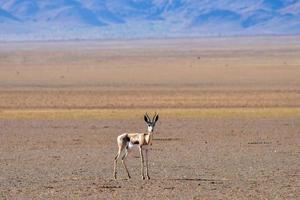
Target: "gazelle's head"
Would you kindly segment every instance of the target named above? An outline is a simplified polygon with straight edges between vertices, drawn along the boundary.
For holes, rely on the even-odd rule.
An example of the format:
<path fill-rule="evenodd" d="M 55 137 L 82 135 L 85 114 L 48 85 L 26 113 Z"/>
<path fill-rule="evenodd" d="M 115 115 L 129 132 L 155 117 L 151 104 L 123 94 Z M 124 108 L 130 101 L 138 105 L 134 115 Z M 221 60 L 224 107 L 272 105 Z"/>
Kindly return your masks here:
<path fill-rule="evenodd" d="M 145 122 L 147 123 L 148 129 L 148 133 L 152 133 L 154 130 L 155 125 L 159 118 L 158 114 L 156 112 L 152 119 L 151 121 L 151 118 L 147 115 L 149 114 L 145 113 L 144 118 Z"/>

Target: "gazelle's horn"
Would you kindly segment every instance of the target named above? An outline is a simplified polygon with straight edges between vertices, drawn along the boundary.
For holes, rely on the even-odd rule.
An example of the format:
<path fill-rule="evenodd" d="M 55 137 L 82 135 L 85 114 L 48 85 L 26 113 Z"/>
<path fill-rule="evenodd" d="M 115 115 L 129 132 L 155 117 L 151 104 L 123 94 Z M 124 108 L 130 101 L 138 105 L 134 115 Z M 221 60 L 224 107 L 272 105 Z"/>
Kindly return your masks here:
<path fill-rule="evenodd" d="M 152 122 L 154 122 L 156 115 L 157 117 L 157 112 L 155 112 L 155 115 L 153 117 Z"/>
<path fill-rule="evenodd" d="M 147 118 L 149 123 L 150 122 L 151 122 L 150 118 L 147 113 L 146 111 L 145 115 Z"/>

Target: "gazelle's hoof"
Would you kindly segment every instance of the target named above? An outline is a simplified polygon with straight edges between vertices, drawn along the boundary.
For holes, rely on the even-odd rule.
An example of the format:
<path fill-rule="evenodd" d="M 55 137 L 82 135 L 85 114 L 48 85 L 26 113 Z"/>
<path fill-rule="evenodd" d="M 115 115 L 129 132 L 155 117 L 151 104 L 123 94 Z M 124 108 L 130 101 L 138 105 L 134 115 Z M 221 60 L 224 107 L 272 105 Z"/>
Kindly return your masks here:
<path fill-rule="evenodd" d="M 142 180 L 145 180 L 145 178 L 146 177 L 142 176 Z"/>
<path fill-rule="evenodd" d="M 147 179 L 150 180 L 150 178 L 151 177 L 147 176 Z"/>

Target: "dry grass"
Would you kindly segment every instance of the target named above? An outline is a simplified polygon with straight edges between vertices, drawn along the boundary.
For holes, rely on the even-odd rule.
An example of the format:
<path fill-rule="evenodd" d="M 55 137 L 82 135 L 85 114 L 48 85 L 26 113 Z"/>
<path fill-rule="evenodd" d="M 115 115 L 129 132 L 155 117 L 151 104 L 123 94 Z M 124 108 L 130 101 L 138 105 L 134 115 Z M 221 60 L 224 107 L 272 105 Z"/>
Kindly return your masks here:
<path fill-rule="evenodd" d="M 15 110 L 0 110 L 0 119 L 26 119 L 30 120 L 35 119 L 51 120 L 68 119 L 130 119 L 141 118 L 143 114 L 148 109 L 26 109 L 22 110 L 19 109 Z M 220 109 L 155 109 L 164 118 L 233 118 L 269 118 L 296 117 L 300 117 L 300 108 L 224 108 Z"/>
<path fill-rule="evenodd" d="M 242 37 L 238 38 L 182 39 L 162 40 L 69 42 L 27 43 L 0 43 L 0 106 L 2 119 L 81 119 L 86 118 L 121 119 L 138 117 L 147 110 L 151 111 L 156 110 L 167 117 L 215 117 L 252 116 L 257 117 L 272 116 L 298 116 L 300 104 L 300 43 L 299 37 Z"/>
<path fill-rule="evenodd" d="M 109 90 L 101 90 L 59 91 L 45 91 L 41 90 L 27 91 L 0 91 L 0 109 L 59 109 L 88 109 L 111 108 L 224 108 L 253 107 L 257 108 L 270 107 L 300 107 L 300 94 L 299 90 L 251 90 L 247 91 L 241 90 L 232 91 L 212 90 L 203 90 L 195 88 L 196 89 L 180 90 L 162 89 L 156 90 L 152 89 L 122 90 L 115 89 Z"/>

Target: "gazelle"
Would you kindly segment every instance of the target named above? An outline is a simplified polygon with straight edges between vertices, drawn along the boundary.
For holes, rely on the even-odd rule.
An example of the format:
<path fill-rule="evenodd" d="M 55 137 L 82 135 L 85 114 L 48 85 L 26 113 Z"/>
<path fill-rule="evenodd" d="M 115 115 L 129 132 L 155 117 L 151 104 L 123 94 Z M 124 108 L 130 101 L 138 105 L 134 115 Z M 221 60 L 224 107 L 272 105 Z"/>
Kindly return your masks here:
<path fill-rule="evenodd" d="M 139 147 L 139 150 L 141 162 L 141 173 L 142 179 L 145 179 L 144 172 L 144 159 L 143 150 L 145 150 L 146 158 L 146 175 L 149 180 L 150 178 L 148 171 L 148 145 L 152 145 L 153 132 L 154 130 L 155 125 L 159 118 L 158 114 L 155 114 L 151 120 L 147 113 L 144 115 L 144 119 L 147 124 L 148 128 L 148 133 L 124 133 L 118 136 L 117 139 L 118 148 L 118 152 L 115 157 L 114 162 L 114 179 L 116 179 L 117 172 L 116 170 L 117 166 L 117 162 L 122 153 L 123 154 L 121 158 L 122 162 L 123 165 L 127 173 L 129 179 L 131 178 L 125 162 L 125 158 L 126 158 L 131 148 L 136 145 Z"/>

